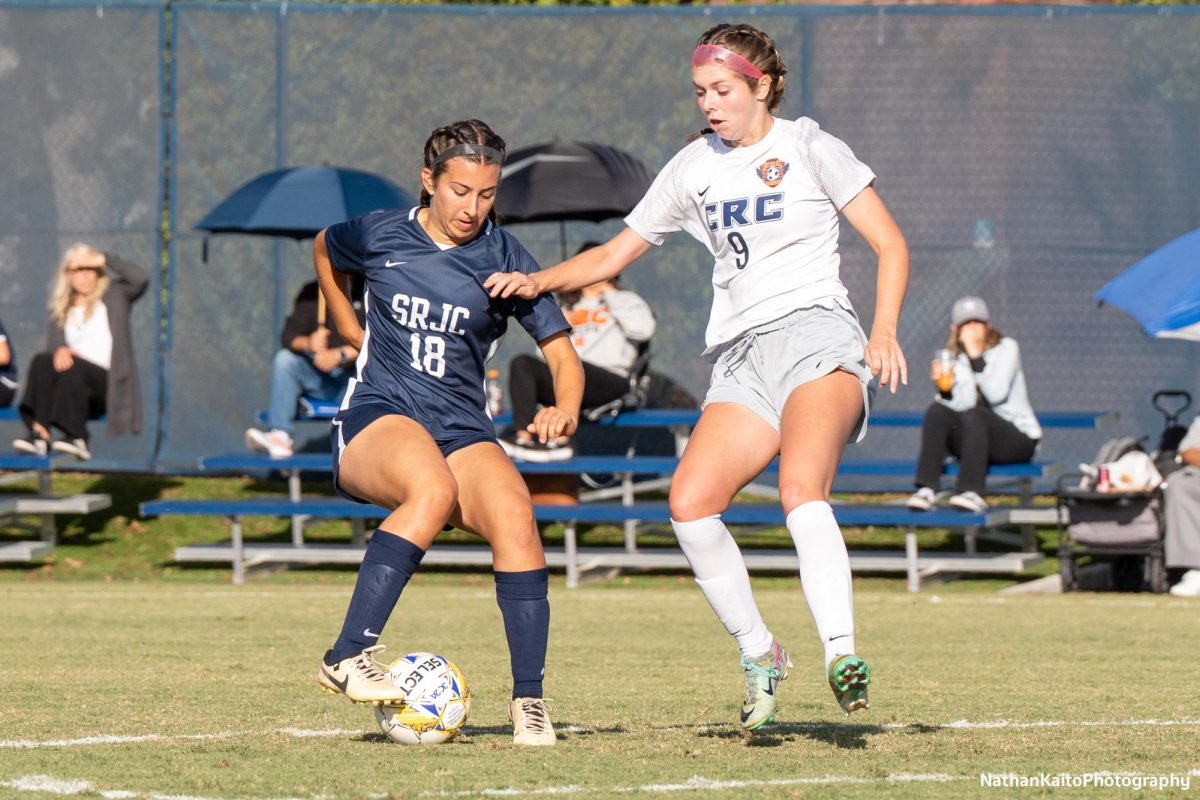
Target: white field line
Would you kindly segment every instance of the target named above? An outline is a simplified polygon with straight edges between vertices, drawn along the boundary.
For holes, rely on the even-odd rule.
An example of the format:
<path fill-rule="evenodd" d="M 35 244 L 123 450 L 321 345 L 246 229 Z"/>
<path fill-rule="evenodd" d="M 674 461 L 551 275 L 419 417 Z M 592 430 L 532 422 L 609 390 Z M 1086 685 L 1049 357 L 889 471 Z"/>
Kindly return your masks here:
<path fill-rule="evenodd" d="M 85 795 L 89 797 L 101 797 L 110 800 L 217 800 L 201 796 L 157 793 L 126 790 L 108 790 L 100 789 L 85 780 L 62 779 L 44 775 L 31 775 L 9 780 L 0 780 L 0 788 L 12 789 L 18 792 L 26 792 L 64 796 Z M 301 798 L 280 798 L 276 800 L 301 800 Z M 310 797 L 304 800 L 314 800 Z"/>
<path fill-rule="evenodd" d="M 841 775 L 753 780 L 715 780 L 696 775 L 682 783 L 659 783 L 627 786 L 587 787 L 574 785 L 533 787 L 526 789 L 511 787 L 497 787 L 449 792 L 421 792 L 420 797 L 506 797 L 590 794 L 654 794 L 735 789 L 746 789 L 814 785 L 828 786 L 845 785 L 873 785 L 907 783 L 949 783 L 980 780 L 977 775 L 952 775 L 944 773 L 894 773 L 881 778 Z M 0 780 L 0 787 L 25 792 L 70 796 L 84 795 L 112 800 L 219 800 L 209 797 L 123 790 L 100 789 L 87 781 L 40 775 L 31 775 L 8 780 Z M 336 800 L 333 796 L 317 795 L 304 798 L 240 798 L 240 800 Z M 388 793 L 370 793 L 366 797 L 383 799 L 396 796 Z M 1200 777 L 1200 769 L 1193 769 L 1186 774 L 1189 778 Z M 1103 773 L 1118 775 L 1137 775 L 1133 773 Z"/>
<path fill-rule="evenodd" d="M 327 738 L 365 733 L 361 730 L 330 729 L 320 730 L 311 730 L 292 728 L 282 728 L 266 731 L 231 731 L 203 734 L 96 735 L 72 739 L 44 740 L 0 740 L 0 749 L 68 748 L 101 745 L 112 745 L 150 743 L 160 742 L 165 743 L 189 741 L 218 740 L 255 736 L 279 735 L 297 738 Z"/>
<path fill-rule="evenodd" d="M 954 730 L 1008 730 L 1079 727 L 1086 728 L 1200 727 L 1200 718 L 1189 719 L 1103 720 L 976 721 L 960 720 L 943 723 L 884 723 L 880 724 L 833 722 L 825 723 L 780 723 L 771 727 L 770 732 L 817 731 L 835 729 L 856 729 L 901 730 L 918 726 L 923 729 Z M 0 749 L 70 748 L 91 746 L 214 740 L 275 735 L 296 738 L 330 738 L 363 734 L 371 731 L 348 729 L 318 729 L 280 728 L 264 731 L 229 731 L 200 734 L 95 735 L 71 739 L 38 740 L 34 739 L 0 740 Z M 721 723 L 692 725 L 651 727 L 651 730 L 719 730 L 734 725 Z M 587 726 L 571 726 L 563 731 L 569 733 L 593 733 Z M 469 736 L 473 731 L 469 726 L 463 730 Z"/>
<path fill-rule="evenodd" d="M 904 782 L 949 782 L 977 780 L 977 776 L 954 776 L 943 774 L 918 774 L 901 773 L 881 778 L 830 775 L 804 778 L 752 780 L 716 780 L 695 776 L 682 783 L 649 784 L 611 787 L 549 786 L 529 788 L 501 787 L 451 792 L 421 792 L 420 797 L 488 797 L 566 795 L 599 793 L 606 794 L 652 794 L 714 790 L 815 785 L 878 784 Z M 111 800 L 218 800 L 210 797 L 124 790 L 100 789 L 86 780 L 64 779 L 43 775 L 31 775 L 8 780 L 0 780 L 0 787 L 25 792 L 69 796 L 97 796 Z M 391 794 L 380 793 L 367 795 L 373 798 L 395 797 Z M 327 795 L 322 800 L 334 800 Z"/>

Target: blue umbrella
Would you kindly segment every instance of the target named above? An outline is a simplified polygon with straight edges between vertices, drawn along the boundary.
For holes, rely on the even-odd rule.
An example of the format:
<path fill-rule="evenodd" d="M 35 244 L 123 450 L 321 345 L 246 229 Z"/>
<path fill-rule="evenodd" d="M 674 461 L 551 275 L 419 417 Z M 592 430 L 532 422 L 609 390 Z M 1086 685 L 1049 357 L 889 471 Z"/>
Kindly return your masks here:
<path fill-rule="evenodd" d="M 1132 315 L 1149 335 L 1162 338 L 1176 338 L 1200 341 L 1200 230 L 1196 230 L 1173 241 L 1147 256 L 1120 274 L 1093 295 L 1095 299 L 1112 305 Z"/>
<path fill-rule="evenodd" d="M 312 237 L 327 226 L 380 209 L 411 207 L 415 202 L 407 193 L 385 178 L 358 170 L 328 166 L 285 168 L 260 175 L 237 189 L 208 213 L 196 227 L 215 233 L 243 233 L 300 239 Z"/>

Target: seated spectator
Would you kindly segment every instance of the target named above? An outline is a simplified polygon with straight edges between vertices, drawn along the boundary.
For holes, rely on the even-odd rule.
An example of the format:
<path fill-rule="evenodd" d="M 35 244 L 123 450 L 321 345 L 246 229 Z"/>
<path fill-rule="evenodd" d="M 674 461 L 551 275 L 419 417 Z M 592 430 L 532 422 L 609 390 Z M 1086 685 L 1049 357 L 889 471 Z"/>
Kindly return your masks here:
<path fill-rule="evenodd" d="M 1165 548 L 1165 561 L 1168 569 L 1185 569 L 1182 578 L 1168 591 L 1175 597 L 1200 597 L 1200 416 L 1192 422 L 1178 448 L 1177 460 L 1183 467 L 1170 474 L 1164 488 Z"/>
<path fill-rule="evenodd" d="M 560 296 L 560 304 L 572 329 L 572 342 L 582 361 L 585 380 L 582 408 L 592 408 L 622 397 L 628 392 L 630 371 L 638 356 L 639 345 L 653 337 L 656 324 L 653 312 L 647 303 L 634 292 L 620 289 L 615 277 Z M 509 365 L 509 401 L 513 414 L 511 430 L 500 438 L 501 447 L 514 459 L 541 462 L 564 460 L 573 456 L 573 449 L 567 439 L 541 443 L 527 430 L 540 405 L 554 405 L 553 382 L 547 363 L 536 356 L 523 354 L 513 358 Z M 597 242 L 586 242 L 578 253 L 599 246 Z"/>
<path fill-rule="evenodd" d="M 921 445 L 915 481 L 917 490 L 905 504 L 913 510 L 929 510 L 934 504 L 946 454 L 957 457 L 959 465 L 955 493 L 948 502 L 965 511 L 982 512 L 988 508 L 983 496 L 988 465 L 1029 462 L 1032 458 L 1043 435 L 1029 400 L 1017 342 L 991 326 L 988 309 L 983 299 L 969 295 L 954 302 L 946 363 L 935 358 L 930 373 L 938 391 L 923 420 Z"/>
<path fill-rule="evenodd" d="M 340 399 L 354 373 L 354 364 L 359 352 L 320 319 L 318 282 L 312 280 L 301 288 L 281 332 L 281 348 L 275 355 L 272 366 L 270 397 L 266 431 L 250 427 L 245 433 L 245 442 L 250 449 L 268 454 L 273 458 L 284 458 L 293 455 L 294 420 L 299 399 L 303 395 L 319 400 L 331 401 Z M 353 293 L 356 312 L 363 323 L 362 290 L 356 286 Z"/>
<path fill-rule="evenodd" d="M 141 432 L 142 413 L 139 384 L 133 350 L 130 322 L 130 306 L 143 295 L 150 281 L 146 272 L 136 265 L 113 254 L 100 252 L 84 244 L 74 244 L 64 253 L 50 299 L 47 350 L 33 356 L 19 410 L 30 434 L 12 443 L 17 451 L 45 455 L 48 448 L 86 460 L 91 457 L 86 421 L 107 415 L 109 437 Z M 52 427 L 60 430 L 64 437 L 49 444 Z"/>
<path fill-rule="evenodd" d="M 8 407 L 12 402 L 16 394 L 17 380 L 16 359 L 5 329 L 2 323 L 0 323 L 0 407 Z"/>

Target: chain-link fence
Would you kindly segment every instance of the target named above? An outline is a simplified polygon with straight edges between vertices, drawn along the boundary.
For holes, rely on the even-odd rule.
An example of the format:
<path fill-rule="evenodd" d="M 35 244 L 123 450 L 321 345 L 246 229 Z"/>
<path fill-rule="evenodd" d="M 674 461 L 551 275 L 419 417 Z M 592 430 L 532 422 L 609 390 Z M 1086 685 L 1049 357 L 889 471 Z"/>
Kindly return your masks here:
<path fill-rule="evenodd" d="M 847 143 L 879 176 L 877 187 L 908 237 L 914 269 L 899 335 L 913 370 L 909 389 L 879 399 L 880 408 L 921 408 L 931 399 L 925 364 L 946 335 L 950 305 L 959 294 L 977 293 L 989 300 L 997 326 L 1020 341 L 1034 406 L 1044 409 L 1114 409 L 1126 418 L 1121 431 L 1155 433 L 1161 423 L 1148 401 L 1155 388 L 1196 388 L 1196 355 L 1190 344 L 1150 340 L 1122 313 L 1095 305 L 1090 293 L 1141 256 L 1200 223 L 1200 14 L 1196 8 L 949 8 L 807 7 L 582 9 L 174 3 L 28 3 L 0 0 L 0 144 L 9 188 L 0 200 L 0 266 L 11 287 L 0 310 L 23 363 L 40 346 L 46 285 L 61 247 L 78 237 L 117 249 L 147 265 L 156 264 L 161 187 L 166 179 L 171 238 L 162 308 L 148 294 L 135 317 L 149 432 L 135 441 L 97 442 L 98 455 L 126 466 L 189 467 L 200 454 L 241 447 L 241 434 L 267 402 L 270 362 L 290 300 L 312 271 L 307 244 L 225 235 L 204 239 L 193 227 L 213 205 L 254 175 L 283 166 L 328 163 L 379 172 L 415 194 L 422 143 L 433 127 L 468 116 L 487 120 L 514 148 L 554 139 L 597 141 L 629 150 L 657 171 L 702 123 L 692 98 L 687 58 L 698 33 L 719 21 L 746 20 L 772 33 L 790 70 L 781 116 L 809 116 Z M 709 302 L 711 265 L 702 247 L 680 235 L 627 271 L 624 282 L 650 300 L 660 319 L 654 366 L 702 395 L 708 368 L 699 358 Z M 845 225 L 843 275 L 866 326 L 873 315 L 875 268 L 869 248 Z M 1108 433 L 1049 431 L 1045 455 L 1070 461 L 1089 456 Z M 559 259 L 557 225 L 521 225 L 512 230 L 545 265 Z M 876 430 L 860 454 L 912 455 L 915 433 Z M 615 222 L 567 225 L 569 248 L 620 229 Z M 530 345 L 514 332 L 496 363 Z"/>

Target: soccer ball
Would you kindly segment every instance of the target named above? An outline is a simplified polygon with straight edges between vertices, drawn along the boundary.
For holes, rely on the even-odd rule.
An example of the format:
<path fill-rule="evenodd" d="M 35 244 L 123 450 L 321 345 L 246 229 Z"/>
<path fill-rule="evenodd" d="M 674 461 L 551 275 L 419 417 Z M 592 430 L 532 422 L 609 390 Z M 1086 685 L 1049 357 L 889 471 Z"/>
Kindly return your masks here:
<path fill-rule="evenodd" d="M 392 680 L 406 692 L 406 699 L 399 705 L 376 705 L 373 712 L 382 731 L 392 740 L 404 744 L 436 744 L 446 742 L 454 738 L 468 719 L 470 708 L 470 693 L 465 678 L 457 667 L 443 656 L 425 652 L 407 654 L 391 663 L 387 671 Z"/>

